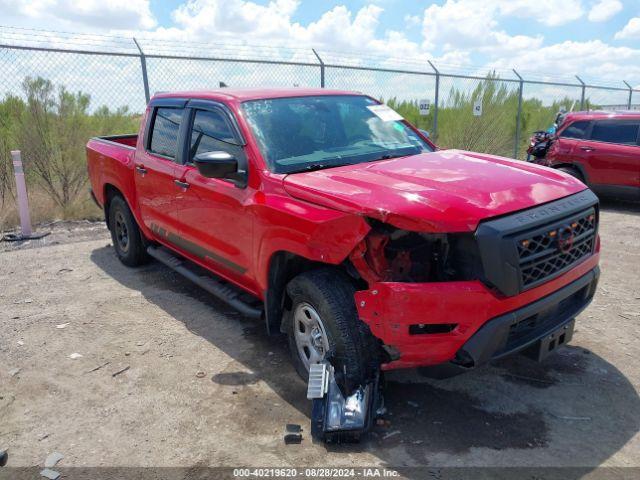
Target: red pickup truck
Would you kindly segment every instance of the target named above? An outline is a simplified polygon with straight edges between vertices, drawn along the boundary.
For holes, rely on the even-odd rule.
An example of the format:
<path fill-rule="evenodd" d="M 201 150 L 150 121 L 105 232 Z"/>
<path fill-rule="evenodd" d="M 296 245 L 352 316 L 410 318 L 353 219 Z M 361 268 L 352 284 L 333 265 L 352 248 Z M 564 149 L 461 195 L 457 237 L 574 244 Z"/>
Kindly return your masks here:
<path fill-rule="evenodd" d="M 432 367 L 433 376 L 451 375 L 519 351 L 540 358 L 571 339 L 575 316 L 587 306 L 594 294 L 599 274 L 598 199 L 585 185 L 564 172 L 495 156 L 454 150 L 438 151 L 428 138 L 386 106 L 365 95 L 350 92 L 295 88 L 283 90 L 232 90 L 157 94 L 148 105 L 139 135 L 93 138 L 86 147 L 93 195 L 104 211 L 116 254 L 125 265 L 135 266 L 153 256 L 251 317 L 262 318 L 270 334 L 288 333 L 294 364 L 304 378 L 310 366 L 329 356 L 347 384 L 357 385 L 377 371 L 405 367 Z"/>

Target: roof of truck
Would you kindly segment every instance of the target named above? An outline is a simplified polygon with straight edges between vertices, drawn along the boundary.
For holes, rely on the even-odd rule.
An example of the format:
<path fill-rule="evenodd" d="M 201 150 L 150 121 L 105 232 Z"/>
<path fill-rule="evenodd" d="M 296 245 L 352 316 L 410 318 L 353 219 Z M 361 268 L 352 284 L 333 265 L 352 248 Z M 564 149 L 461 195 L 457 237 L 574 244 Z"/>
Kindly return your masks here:
<path fill-rule="evenodd" d="M 241 101 L 266 99 L 292 97 L 328 95 L 360 95 L 361 93 L 352 91 L 338 90 L 333 90 L 321 88 L 305 88 L 293 87 L 291 88 L 223 88 L 210 90 L 196 91 L 160 92 L 154 94 L 154 98 L 169 98 L 173 97 L 184 98 L 195 98 L 216 100 L 217 99 L 235 99 Z"/>

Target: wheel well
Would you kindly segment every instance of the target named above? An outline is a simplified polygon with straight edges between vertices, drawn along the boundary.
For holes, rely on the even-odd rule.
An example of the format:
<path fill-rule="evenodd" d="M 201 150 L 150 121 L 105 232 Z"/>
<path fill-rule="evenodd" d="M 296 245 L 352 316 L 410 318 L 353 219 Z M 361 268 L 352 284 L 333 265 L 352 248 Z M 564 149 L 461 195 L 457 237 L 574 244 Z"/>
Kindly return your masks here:
<path fill-rule="evenodd" d="M 587 182 L 587 177 L 585 173 L 584 169 L 581 165 L 572 163 L 561 163 L 559 164 L 555 164 L 554 163 L 553 168 L 558 169 L 562 168 L 571 169 L 575 171 L 580 175 L 581 179 L 585 182 Z"/>
<path fill-rule="evenodd" d="M 284 251 L 279 251 L 272 255 L 269 265 L 268 278 L 268 286 L 265 298 L 265 317 L 267 330 L 270 335 L 276 335 L 284 332 L 283 317 L 284 312 L 291 307 L 291 300 L 286 292 L 286 286 L 293 278 L 301 273 L 321 267 L 326 267 L 326 264 L 313 261 L 299 255 Z"/>
<path fill-rule="evenodd" d="M 104 189 L 104 210 L 105 220 L 108 229 L 110 229 L 109 218 L 109 210 L 111 201 L 114 197 L 119 195 L 124 198 L 123 193 L 114 186 L 110 184 L 105 184 Z"/>

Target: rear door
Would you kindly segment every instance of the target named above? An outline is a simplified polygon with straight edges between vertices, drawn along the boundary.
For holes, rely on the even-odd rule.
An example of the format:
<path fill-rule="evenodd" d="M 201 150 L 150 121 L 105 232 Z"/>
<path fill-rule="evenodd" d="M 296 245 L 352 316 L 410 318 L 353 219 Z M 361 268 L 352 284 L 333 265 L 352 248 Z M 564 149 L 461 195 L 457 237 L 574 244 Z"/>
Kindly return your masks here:
<path fill-rule="evenodd" d="M 175 181 L 176 160 L 178 156 L 178 139 L 186 104 L 185 100 L 167 99 L 162 99 L 153 102 L 148 116 L 143 143 L 144 148 L 137 150 L 135 158 L 135 183 L 142 222 L 158 236 L 165 237 L 170 232 L 176 230 L 176 205 L 174 200 L 178 191 Z"/>
<path fill-rule="evenodd" d="M 224 151 L 233 155 L 238 161 L 239 167 L 246 171 L 247 159 L 243 146 L 244 142 L 230 112 L 223 104 L 200 100 L 191 100 L 188 105 L 189 114 L 183 165 L 179 165 L 176 176 L 183 186 L 176 200 L 181 249 L 191 257 L 229 279 L 251 290 L 255 288 L 251 267 L 253 215 L 244 206 L 255 192 L 252 188 L 226 180 L 203 177 L 192 162 L 196 154 L 214 151 Z"/>
<path fill-rule="evenodd" d="M 587 168 L 587 173 L 590 183 L 596 185 L 640 186 L 640 148 L 637 143 L 640 132 L 640 119 L 621 119 L 613 118 L 594 121 L 587 138 L 578 143 L 576 156 L 581 156 Z"/>

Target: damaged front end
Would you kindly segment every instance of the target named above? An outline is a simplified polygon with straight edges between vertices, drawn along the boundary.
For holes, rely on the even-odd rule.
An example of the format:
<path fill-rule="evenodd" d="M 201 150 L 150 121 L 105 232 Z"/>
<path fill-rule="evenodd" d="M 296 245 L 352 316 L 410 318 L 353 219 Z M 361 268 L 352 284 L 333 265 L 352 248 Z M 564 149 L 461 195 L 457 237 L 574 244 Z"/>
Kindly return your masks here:
<path fill-rule="evenodd" d="M 371 230 L 364 240 L 358 244 L 348 257 L 361 277 L 369 285 L 379 282 L 399 282 L 414 283 L 456 281 L 477 279 L 481 276 L 482 268 L 477 245 L 472 232 L 451 234 L 416 232 L 401 229 L 370 219 Z"/>
<path fill-rule="evenodd" d="M 367 324 L 371 332 L 381 343 L 380 363 L 383 370 L 401 367 L 422 366 L 449 359 L 440 359 L 442 353 L 441 344 L 449 344 L 466 329 L 460 323 L 465 317 L 442 311 L 437 301 L 443 294 L 456 296 L 474 286 L 482 288 L 483 268 L 478 245 L 473 232 L 442 233 L 422 232 L 406 230 L 369 218 L 370 232 L 351 252 L 349 259 L 353 275 L 361 281 L 360 287 L 355 295 L 356 305 L 360 319 Z M 420 359 L 413 353 L 421 349 Z"/>

